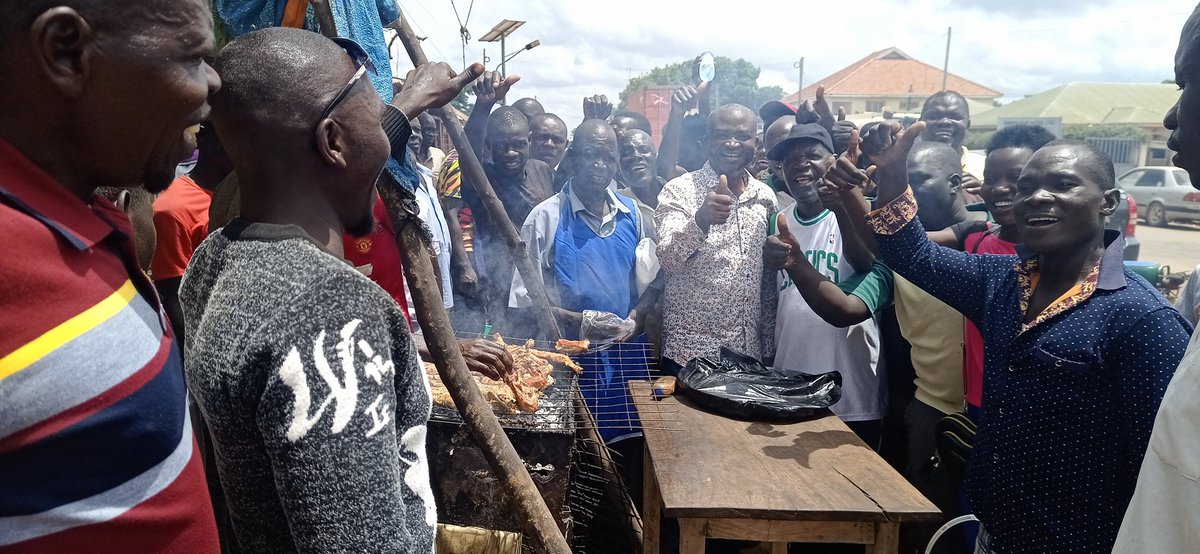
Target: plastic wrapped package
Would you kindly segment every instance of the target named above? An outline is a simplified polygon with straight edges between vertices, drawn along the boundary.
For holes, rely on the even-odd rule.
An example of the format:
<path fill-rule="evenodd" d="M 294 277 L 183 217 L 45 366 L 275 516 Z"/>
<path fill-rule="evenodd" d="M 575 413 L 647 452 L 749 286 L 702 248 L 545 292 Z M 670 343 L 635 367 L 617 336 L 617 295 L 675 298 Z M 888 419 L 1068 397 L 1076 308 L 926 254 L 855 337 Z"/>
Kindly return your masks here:
<path fill-rule="evenodd" d="M 677 376 L 682 392 L 700 405 L 722 415 L 746 420 L 779 422 L 796 421 L 815 416 L 841 399 L 841 374 L 836 371 L 815 375 L 788 373 L 766 366 L 753 357 L 722 347 L 717 359 L 702 357 L 690 360 Z"/>

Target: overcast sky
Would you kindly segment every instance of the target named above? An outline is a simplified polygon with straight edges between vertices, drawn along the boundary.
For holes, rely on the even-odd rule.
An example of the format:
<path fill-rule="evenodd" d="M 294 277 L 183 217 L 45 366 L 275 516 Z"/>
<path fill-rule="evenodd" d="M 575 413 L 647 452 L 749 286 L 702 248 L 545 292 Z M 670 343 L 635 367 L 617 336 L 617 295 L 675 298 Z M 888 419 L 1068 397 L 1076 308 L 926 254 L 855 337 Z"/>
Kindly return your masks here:
<path fill-rule="evenodd" d="M 499 45 L 477 42 L 492 26 L 505 18 L 528 21 L 508 39 L 509 54 L 536 38 L 541 47 L 520 54 L 508 64 L 508 73 L 522 76 L 508 100 L 533 95 L 572 126 L 581 118 L 581 100 L 584 95 L 606 94 L 615 100 L 631 75 L 693 57 L 705 49 L 730 58 L 744 58 L 761 68 L 760 86 L 779 85 L 788 93 L 796 91 L 799 77 L 792 63 L 805 57 L 805 84 L 812 83 L 876 50 L 894 46 L 925 62 L 939 67 L 943 60 L 947 26 L 953 26 L 949 71 L 1003 92 L 1002 103 L 1070 82 L 1159 82 L 1173 77 L 1173 55 L 1183 23 L 1195 6 L 1190 0 L 890 0 L 863 0 L 851 3 L 744 0 L 726 3 L 685 0 L 524 0 L 520 1 L 476 0 L 469 19 L 465 19 L 472 0 L 453 0 L 472 37 L 466 48 L 466 62 L 482 61 L 484 47 L 491 60 L 489 70 L 499 65 Z M 418 34 L 428 37 L 424 47 L 430 59 L 442 59 L 461 69 L 463 49 L 451 0 L 400 1 Z M 401 75 L 411 67 L 397 42 L 395 63 Z M 804 8 L 816 4 L 824 10 Z"/>

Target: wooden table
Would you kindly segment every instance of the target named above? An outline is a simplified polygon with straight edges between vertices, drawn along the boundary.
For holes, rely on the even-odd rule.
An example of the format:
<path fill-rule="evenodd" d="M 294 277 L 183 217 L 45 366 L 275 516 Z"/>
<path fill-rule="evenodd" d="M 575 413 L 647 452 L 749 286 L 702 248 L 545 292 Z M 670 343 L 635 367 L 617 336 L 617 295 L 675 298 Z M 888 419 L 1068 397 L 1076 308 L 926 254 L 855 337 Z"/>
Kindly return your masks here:
<path fill-rule="evenodd" d="M 630 382 L 630 388 L 638 414 L 643 423 L 646 442 L 643 553 L 652 554 L 660 552 L 660 516 L 679 519 L 681 554 L 703 554 L 706 537 L 771 542 L 773 554 L 786 553 L 788 542 L 850 543 L 867 545 L 868 554 L 896 553 L 900 523 L 935 520 L 941 512 L 832 414 L 796 424 L 771 424 L 740 421 L 708 413 L 680 394 L 660 400 L 653 400 L 648 382 Z"/>

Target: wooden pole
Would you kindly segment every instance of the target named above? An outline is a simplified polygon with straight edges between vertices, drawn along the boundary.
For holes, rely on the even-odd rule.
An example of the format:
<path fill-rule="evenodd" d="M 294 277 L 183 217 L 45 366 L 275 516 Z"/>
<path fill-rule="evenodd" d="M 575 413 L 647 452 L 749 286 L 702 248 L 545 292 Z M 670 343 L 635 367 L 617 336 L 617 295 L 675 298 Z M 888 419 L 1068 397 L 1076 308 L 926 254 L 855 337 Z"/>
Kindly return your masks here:
<path fill-rule="evenodd" d="M 312 6 L 314 10 L 314 14 L 317 20 L 321 34 L 328 38 L 339 37 L 329 0 L 310 0 L 309 2 Z"/>
<path fill-rule="evenodd" d="M 545 551 L 557 554 L 570 554 L 570 548 L 547 507 L 521 459 L 516 452 L 487 401 L 483 397 L 468 370 L 443 302 L 440 285 L 429 257 L 422 233 L 413 215 L 402 208 L 397 184 L 385 173 L 379 191 L 396 228 L 403 269 L 416 310 L 417 318 L 440 376 L 464 421 L 465 427 L 512 498 L 514 506 L 530 524 L 527 532 Z"/>
<path fill-rule="evenodd" d="M 533 302 L 541 332 L 541 337 L 552 342 L 560 339 L 562 335 L 550 305 L 540 273 L 528 254 L 526 247 L 490 183 L 482 166 L 467 138 L 460 123 L 446 110 L 439 108 L 428 111 L 440 118 L 459 156 L 459 162 L 464 181 L 474 188 L 496 230 L 509 248 L 512 257 Z M 391 26 L 396 32 L 415 66 L 426 64 L 428 60 L 420 44 L 408 23 L 406 15 L 402 13 L 400 20 Z"/>
<path fill-rule="evenodd" d="M 428 256 L 419 226 L 414 223 L 414 216 L 401 207 L 397 185 L 386 172 L 380 179 L 385 184 L 379 191 L 397 230 L 403 269 L 426 342 L 440 376 L 464 421 L 466 428 L 513 499 L 515 506 L 529 522 L 529 531 L 543 548 L 555 554 L 570 554 L 570 547 L 555 522 L 532 479 L 469 372 L 443 304 L 439 281 Z M 323 34 L 328 37 L 338 36 L 328 0 L 311 0 Z M 399 33 L 411 55 L 414 47 L 420 52 L 420 45 L 405 23 L 406 32 Z M 500 215 L 511 230 L 511 224 L 500 204 Z M 499 203 L 492 192 L 491 199 Z M 462 127 L 456 127 L 461 136 Z M 540 295 L 545 299 L 543 288 Z M 443 121 L 448 120 L 442 112 Z"/>

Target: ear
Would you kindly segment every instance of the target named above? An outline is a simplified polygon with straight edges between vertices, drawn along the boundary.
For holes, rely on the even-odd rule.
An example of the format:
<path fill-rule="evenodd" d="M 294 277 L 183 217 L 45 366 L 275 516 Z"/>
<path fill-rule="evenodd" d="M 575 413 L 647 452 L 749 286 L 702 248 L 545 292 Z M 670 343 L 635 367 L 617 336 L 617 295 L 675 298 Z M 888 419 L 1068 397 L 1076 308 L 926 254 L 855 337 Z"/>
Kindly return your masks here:
<path fill-rule="evenodd" d="M 91 50 L 94 39 L 94 32 L 86 20 L 72 8 L 61 6 L 46 10 L 36 18 L 30 28 L 33 61 L 42 71 L 47 80 L 67 98 L 76 98 L 82 95 L 91 67 Z"/>
<path fill-rule="evenodd" d="M 969 130 L 971 126 L 971 121 L 969 118 L 965 120 L 966 129 Z"/>
<path fill-rule="evenodd" d="M 1113 215 L 1117 209 L 1121 200 L 1121 190 L 1114 188 L 1103 192 L 1100 214 L 1106 217 Z"/>
<path fill-rule="evenodd" d="M 345 154 L 347 146 L 345 131 L 341 125 L 331 118 L 326 118 L 319 123 L 315 132 L 315 139 L 317 150 L 323 161 L 339 169 L 344 169 L 347 165 Z"/>
<path fill-rule="evenodd" d="M 957 195 L 961 187 L 962 178 L 961 174 L 955 173 L 956 174 L 951 174 L 948 178 L 951 193 Z"/>

